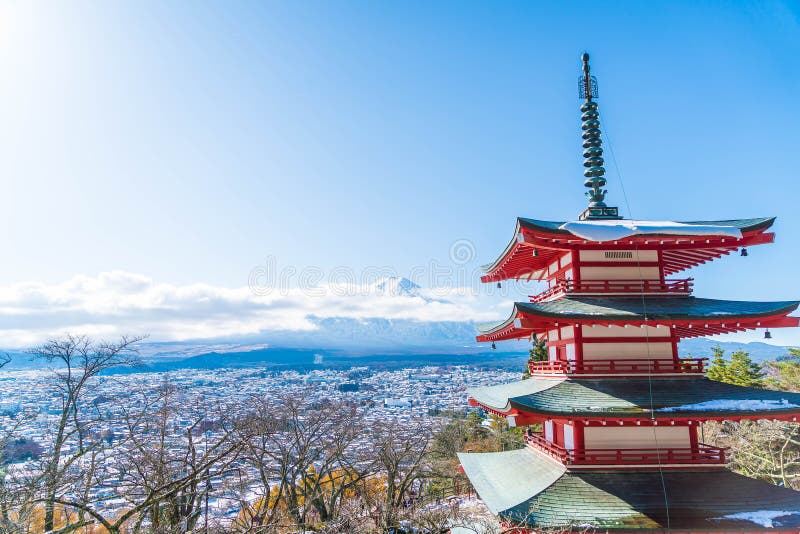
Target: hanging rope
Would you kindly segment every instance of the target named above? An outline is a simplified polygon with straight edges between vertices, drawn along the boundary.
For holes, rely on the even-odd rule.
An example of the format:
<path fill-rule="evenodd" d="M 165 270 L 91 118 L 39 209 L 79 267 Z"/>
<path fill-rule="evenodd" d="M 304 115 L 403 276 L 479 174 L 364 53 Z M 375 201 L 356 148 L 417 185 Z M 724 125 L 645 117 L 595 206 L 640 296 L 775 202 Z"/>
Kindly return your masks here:
<path fill-rule="evenodd" d="M 659 443 L 654 407 L 653 388 L 652 363 L 650 347 L 649 326 L 647 322 L 648 315 L 647 310 L 647 303 L 643 287 L 641 294 L 642 310 L 645 320 L 645 334 L 648 362 L 648 376 L 649 399 L 653 439 L 655 444 L 658 469 L 665 505 L 666 529 L 670 530 L 670 513 L 669 500 L 661 458 L 661 450 Z M 606 137 L 610 155 L 618 178 L 624 202 L 630 218 L 635 220 L 627 196 L 622 177 L 622 173 L 615 156 L 607 122 L 606 124 Z M 640 281 L 644 282 L 638 243 L 634 241 L 636 260 Z"/>

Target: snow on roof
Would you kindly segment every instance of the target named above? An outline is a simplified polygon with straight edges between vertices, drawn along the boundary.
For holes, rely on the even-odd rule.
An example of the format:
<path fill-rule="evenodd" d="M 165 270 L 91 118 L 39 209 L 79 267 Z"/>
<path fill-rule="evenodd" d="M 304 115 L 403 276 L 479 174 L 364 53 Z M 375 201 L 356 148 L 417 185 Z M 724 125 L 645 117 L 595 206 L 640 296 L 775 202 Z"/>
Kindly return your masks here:
<path fill-rule="evenodd" d="M 797 511 L 760 510 L 756 511 L 742 512 L 726 515 L 718 519 L 733 519 L 749 521 L 766 528 L 773 528 L 776 526 L 781 526 L 780 521 L 778 525 L 774 524 L 775 520 L 782 517 L 786 517 L 799 514 Z"/>
<path fill-rule="evenodd" d="M 667 235 L 705 236 L 709 235 L 742 238 L 741 230 L 733 226 L 690 224 L 668 221 L 607 220 L 597 220 L 595 221 L 572 221 L 562 224 L 559 228 L 568 231 L 572 234 L 587 240 L 599 242 L 619 240 L 634 235 L 646 235 L 650 234 Z"/>
<path fill-rule="evenodd" d="M 719 399 L 693 404 L 661 408 L 655 411 L 668 412 L 705 411 L 735 411 L 739 412 L 748 411 L 758 411 L 781 410 L 798 407 L 798 405 L 790 403 L 786 399 L 776 400 L 754 399 Z"/>

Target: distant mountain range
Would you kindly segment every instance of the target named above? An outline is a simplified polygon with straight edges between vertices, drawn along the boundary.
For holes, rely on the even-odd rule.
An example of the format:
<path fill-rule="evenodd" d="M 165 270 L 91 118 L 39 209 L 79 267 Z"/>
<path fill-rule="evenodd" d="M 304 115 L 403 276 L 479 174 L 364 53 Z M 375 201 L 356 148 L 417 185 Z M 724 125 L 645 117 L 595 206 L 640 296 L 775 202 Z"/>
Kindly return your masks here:
<path fill-rule="evenodd" d="M 142 343 L 140 349 L 142 358 L 152 371 L 196 367 L 208 368 L 263 365 L 276 366 L 296 365 L 305 366 L 321 359 L 325 365 L 359 365 L 391 362 L 418 362 L 434 364 L 464 364 L 526 358 L 529 345 L 523 341 L 497 342 L 497 351 L 489 351 L 487 345 L 475 342 L 476 331 L 474 322 L 442 321 L 422 321 L 374 318 L 358 319 L 339 317 L 326 318 L 310 316 L 315 329 L 310 331 L 271 331 L 252 336 L 209 341 Z M 729 354 L 737 350 L 745 350 L 757 361 L 773 360 L 788 353 L 785 347 L 760 343 L 718 342 L 702 338 L 684 340 L 680 345 L 680 355 L 699 357 L 710 356 L 712 347 L 719 345 Z M 430 302 L 447 302 L 429 298 L 421 287 L 406 278 L 390 277 L 376 283 L 373 288 L 376 292 L 390 296 L 420 298 Z M 44 367 L 40 362 L 31 362 L 30 357 L 19 351 L 9 351 L 13 359 L 8 368 L 29 368 Z"/>

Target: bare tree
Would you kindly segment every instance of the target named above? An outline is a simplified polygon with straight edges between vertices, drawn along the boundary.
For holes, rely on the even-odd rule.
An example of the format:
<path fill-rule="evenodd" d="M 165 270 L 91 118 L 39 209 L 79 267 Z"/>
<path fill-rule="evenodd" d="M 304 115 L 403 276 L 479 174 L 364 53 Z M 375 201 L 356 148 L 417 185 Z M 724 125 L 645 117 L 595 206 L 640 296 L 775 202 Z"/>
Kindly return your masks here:
<path fill-rule="evenodd" d="M 344 503 L 352 495 L 360 481 L 370 473 L 371 464 L 365 460 L 358 446 L 363 436 L 363 412 L 349 403 L 340 401 L 308 402 L 309 395 L 282 396 L 275 399 L 253 399 L 250 412 L 241 422 L 240 433 L 243 444 L 242 460 L 248 471 L 255 475 L 243 478 L 242 491 L 243 497 L 250 495 L 249 502 L 243 503 L 245 512 L 237 523 L 239 529 L 248 532 L 270 532 L 278 525 L 289 521 L 301 530 L 305 530 L 312 522 L 325 524 L 335 522 Z"/>
<path fill-rule="evenodd" d="M 4 458 L 8 445 L 20 436 L 19 431 L 23 424 L 30 421 L 36 414 L 28 413 L 22 413 L 13 416 L 8 427 L 0 433 L 0 534 L 8 534 L 24 532 L 29 521 L 34 506 L 35 498 L 31 490 L 32 487 L 27 479 L 22 473 L 14 472 L 9 469 L 9 458 Z M 11 356 L 3 353 L 0 357 L 0 369 L 4 367 L 11 362 Z"/>
<path fill-rule="evenodd" d="M 42 487 L 41 501 L 44 505 L 44 530 L 49 531 L 54 529 L 55 507 L 61 496 L 69 487 L 63 483 L 75 470 L 76 463 L 93 450 L 98 442 L 87 439 L 92 429 L 92 421 L 83 418 L 82 412 L 91 381 L 104 371 L 116 366 L 133 365 L 138 362 L 135 345 L 142 337 L 123 337 L 116 343 L 96 342 L 85 336 L 67 335 L 61 338 L 51 340 L 29 351 L 33 358 L 43 360 L 54 365 L 52 385 L 59 397 L 60 409 L 47 457 L 43 463 L 40 478 L 35 482 Z"/>
<path fill-rule="evenodd" d="M 413 505 L 413 500 L 418 499 L 423 492 L 428 473 L 427 453 L 433 434 L 429 421 L 413 418 L 407 421 L 378 421 L 372 427 L 370 435 L 371 447 L 370 455 L 376 463 L 378 480 L 383 484 L 382 491 L 376 495 L 366 488 L 363 494 L 371 499 L 370 508 L 375 524 L 383 531 L 399 527 L 399 522 L 405 510 Z"/>
<path fill-rule="evenodd" d="M 72 497 L 58 497 L 56 503 L 77 511 L 79 518 L 100 524 L 110 534 L 146 532 L 168 534 L 193 531 L 198 527 L 203 501 L 212 490 L 211 478 L 225 473 L 235 459 L 240 445 L 219 411 L 214 421 L 213 438 L 199 444 L 212 407 L 204 406 L 201 411 L 188 410 L 198 415 L 185 415 L 179 393 L 166 379 L 155 391 L 143 391 L 137 396 L 125 395 L 125 405 L 119 405 L 121 421 L 126 427 L 113 447 L 99 448 L 86 456 L 83 468 L 82 492 L 73 487 Z M 108 484 L 113 479 L 113 487 L 104 492 L 93 491 Z"/>

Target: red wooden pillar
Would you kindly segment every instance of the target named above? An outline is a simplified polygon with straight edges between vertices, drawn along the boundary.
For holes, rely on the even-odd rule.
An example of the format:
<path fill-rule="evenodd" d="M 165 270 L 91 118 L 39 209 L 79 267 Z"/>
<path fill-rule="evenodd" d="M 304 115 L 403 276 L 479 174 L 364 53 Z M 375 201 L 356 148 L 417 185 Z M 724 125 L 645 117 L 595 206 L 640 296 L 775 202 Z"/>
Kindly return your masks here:
<path fill-rule="evenodd" d="M 553 424 L 554 428 L 554 443 L 558 445 L 563 448 L 565 447 L 564 430 L 564 422 L 556 422 L 555 420 Z"/>
<path fill-rule="evenodd" d="M 582 452 L 585 448 L 585 443 L 584 432 L 585 424 L 579 421 L 575 421 L 573 425 L 574 446 L 576 451 L 580 451 Z"/>
<path fill-rule="evenodd" d="M 670 327 L 670 341 L 672 345 L 672 351 L 673 359 L 676 365 L 679 360 L 679 356 L 678 347 L 679 338 L 676 336 L 672 327 Z"/>
<path fill-rule="evenodd" d="M 575 324 L 573 329 L 574 331 L 575 360 L 575 365 L 576 369 L 581 368 L 583 363 L 583 338 L 582 329 L 580 324 Z"/>
<path fill-rule="evenodd" d="M 571 253 L 571 265 L 573 274 L 573 278 L 575 286 L 573 287 L 579 287 L 581 279 L 580 270 L 580 266 L 579 251 L 573 250 Z"/>
<path fill-rule="evenodd" d="M 698 428 L 699 424 L 694 425 L 688 425 L 690 441 L 690 447 L 693 451 L 697 450 L 699 441 L 698 440 Z"/>

